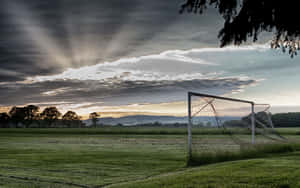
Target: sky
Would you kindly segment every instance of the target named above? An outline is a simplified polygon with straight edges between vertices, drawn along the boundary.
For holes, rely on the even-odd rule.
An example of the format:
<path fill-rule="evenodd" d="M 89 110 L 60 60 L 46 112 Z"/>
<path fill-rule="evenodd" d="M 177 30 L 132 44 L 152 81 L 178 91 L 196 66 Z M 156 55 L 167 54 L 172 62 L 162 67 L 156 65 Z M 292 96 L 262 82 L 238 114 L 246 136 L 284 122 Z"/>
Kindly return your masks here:
<path fill-rule="evenodd" d="M 269 103 L 272 107 L 272 112 L 300 111 L 300 90 L 298 86 L 300 66 L 298 56 L 293 58 L 279 50 L 270 49 L 269 41 L 272 37 L 272 33 L 263 33 L 256 44 L 249 42 L 241 46 L 228 46 L 224 48 L 219 48 L 218 31 L 223 27 L 223 20 L 214 8 L 209 8 L 203 15 L 183 14 L 178 13 L 182 0 L 149 1 L 139 0 L 91 0 L 87 1 L 77 0 L 53 0 L 49 1 L 33 0 L 0 0 L 0 111 L 7 111 L 11 106 L 33 104 L 43 107 L 50 106 L 57 106 L 63 113 L 70 109 L 84 116 L 93 111 L 101 112 L 105 116 L 118 116 L 140 114 L 185 116 L 187 111 L 186 103 L 187 91 L 191 91 L 239 98 L 254 101 L 258 103 Z"/>

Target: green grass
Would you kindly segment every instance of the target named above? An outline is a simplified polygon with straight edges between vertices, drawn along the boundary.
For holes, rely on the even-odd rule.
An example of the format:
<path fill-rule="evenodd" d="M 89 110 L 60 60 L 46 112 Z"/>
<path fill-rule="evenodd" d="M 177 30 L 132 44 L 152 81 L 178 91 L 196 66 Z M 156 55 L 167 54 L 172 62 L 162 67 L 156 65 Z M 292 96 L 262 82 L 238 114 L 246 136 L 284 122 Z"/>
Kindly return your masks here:
<path fill-rule="evenodd" d="M 96 128 L 30 128 L 24 129 L 20 128 L 16 129 L 15 128 L 7 129 L 0 129 L 0 134 L 10 134 L 10 135 L 14 134 L 16 135 L 21 133 L 23 137 L 26 134 L 43 134 L 47 135 L 51 134 L 58 135 L 68 135 L 66 134 L 73 135 L 118 135 L 122 134 L 131 135 L 169 135 L 187 135 L 187 127 L 141 127 L 135 126 L 123 127 L 117 126 L 113 127 L 109 126 L 104 127 Z M 193 135 L 224 135 L 224 130 L 221 128 L 207 128 L 203 127 L 201 128 L 193 128 Z M 275 128 L 279 133 L 283 135 L 300 135 L 300 128 Z M 246 135 L 252 134 L 248 130 L 236 128 L 228 129 L 235 134 Z"/>
<path fill-rule="evenodd" d="M 150 179 L 112 186 L 112 188 L 154 188 L 158 187 L 169 188 L 180 188 L 184 187 L 189 188 L 293 188 L 300 187 L 300 152 L 296 152 L 291 154 L 272 155 L 262 158 L 229 162 L 220 163 L 202 166 L 201 167 L 191 168 L 184 171 L 153 178 Z"/>
<path fill-rule="evenodd" d="M 118 135 L 122 134 L 131 135 L 187 135 L 187 127 L 140 127 L 134 126 L 126 127 L 114 126 L 116 127 L 104 126 L 106 127 L 94 128 L 31 128 L 23 129 L 19 128 L 17 129 L 13 128 L 9 129 L 0 129 L 0 134 L 5 134 L 16 135 L 21 134 L 23 137 L 25 134 L 29 134 L 62 135 Z M 193 135 L 224 135 L 224 130 L 221 128 L 207 128 L 193 128 Z M 282 135 L 300 135 L 300 128 L 277 128 L 276 130 Z M 229 130 L 235 134 L 244 135 L 248 135 L 251 133 L 244 129 L 234 128 Z"/>
<path fill-rule="evenodd" d="M 43 187 L 52 186 L 56 184 L 62 187 L 70 186 L 70 183 L 92 187 L 114 183 L 139 179 L 184 168 L 186 156 L 185 149 L 186 148 L 185 137 L 181 135 L 119 135 L 73 134 L 41 134 L 33 133 L 29 134 L 10 132 L 12 133 L 0 132 L 0 187 L 19 187 L 24 184 L 24 187 Z"/>
<path fill-rule="evenodd" d="M 275 143 L 277 144 L 271 143 L 273 144 L 260 144 L 252 146 L 252 145 L 245 146 L 240 149 L 241 150 L 233 151 L 220 151 L 212 152 L 208 151 L 208 152 L 197 153 L 192 155 L 188 162 L 188 166 L 196 166 L 214 163 L 247 159 L 263 157 L 269 156 L 267 155 L 271 154 L 275 154 L 292 152 L 299 151 L 300 149 L 300 144 L 284 143 Z"/>
<path fill-rule="evenodd" d="M 58 135 L 60 134 L 65 135 L 69 134 L 70 135 L 121 135 L 119 134 L 133 135 L 187 135 L 187 127 L 143 127 L 133 126 L 123 127 L 117 126 L 113 127 L 109 126 L 97 128 L 38 128 L 16 129 L 0 129 L 0 134 L 8 133 L 9 134 L 44 134 L 48 135 L 51 134 Z M 224 134 L 223 129 L 219 128 L 193 128 L 193 134 L 198 135 L 210 135 L 208 134 L 216 135 L 220 135 Z M 241 134 L 249 134 L 249 132 L 242 129 L 234 129 L 235 132 Z"/>
<path fill-rule="evenodd" d="M 14 129 L 16 128 L 8 129 L 0 129 L 0 134 L 6 133 L 11 134 L 47 134 L 45 135 L 53 134 L 57 135 L 60 134 L 67 135 L 65 134 L 74 135 L 78 134 L 81 135 L 118 135 L 122 134 L 131 135 L 146 135 L 144 134 L 151 135 L 187 135 L 187 127 L 145 127 L 131 126 L 123 127 L 117 126 L 113 127 L 109 126 L 103 126 L 105 127 L 93 128 L 40 128 Z M 207 128 L 204 127 L 200 128 L 193 128 L 193 135 L 224 135 L 224 129 L 220 128 Z M 236 134 L 247 135 L 251 133 L 248 130 L 239 128 L 234 128 L 232 129 L 227 129 Z M 285 131 L 283 133 L 294 134 L 294 130 L 292 131 Z"/>
<path fill-rule="evenodd" d="M 198 175 L 198 173 L 206 177 L 203 171 L 209 171 L 211 175 L 221 173 L 224 163 L 208 165 L 198 168 L 186 168 L 187 140 L 184 128 L 154 128 L 144 127 L 140 128 L 132 127 L 105 127 L 103 128 L 79 129 L 0 129 L 0 187 L 11 188 L 22 187 L 26 188 L 51 187 L 100 187 L 110 185 L 129 182 L 134 182 L 152 177 L 158 177 L 158 184 L 151 184 L 151 182 L 140 182 L 142 186 L 159 187 L 161 181 L 168 181 L 169 176 L 163 175 L 169 173 L 186 173 L 186 183 L 190 183 L 190 178 Z M 198 132 L 199 140 L 203 143 L 217 143 L 223 147 L 229 147 L 225 144 L 228 140 L 228 136 L 221 135 L 218 129 L 203 129 Z M 277 146 L 266 151 L 266 147 L 260 153 L 267 152 L 278 156 L 280 152 L 299 150 L 295 146 L 290 150 L 286 148 L 278 150 Z M 293 133 L 298 130 L 285 130 L 290 139 L 300 143 L 300 136 Z M 264 155 L 247 154 L 259 159 L 254 160 L 270 160 L 266 158 L 271 154 Z M 184 186 L 184 180 L 180 183 L 178 178 L 178 187 L 194 187 L 195 184 Z M 242 158 L 235 158 L 226 154 L 227 160 L 237 160 Z M 221 176 L 210 176 L 215 182 Z M 208 181 L 209 180 L 192 180 L 198 183 Z M 289 156 L 300 156 L 296 151 Z M 228 162 L 229 166 L 238 162 Z M 220 162 L 225 160 L 211 161 L 214 162 Z M 249 135 L 242 135 L 242 137 L 249 137 Z M 167 188 L 170 182 L 166 182 Z M 135 186 L 134 183 L 127 186 Z M 176 184 L 169 187 L 176 187 Z M 205 156 L 201 156 L 203 161 Z M 164 176 L 160 180 L 160 175 Z M 207 159 L 212 156 L 206 156 Z M 286 154 L 284 157 L 289 158 Z M 274 173 L 282 173 L 280 171 Z"/>

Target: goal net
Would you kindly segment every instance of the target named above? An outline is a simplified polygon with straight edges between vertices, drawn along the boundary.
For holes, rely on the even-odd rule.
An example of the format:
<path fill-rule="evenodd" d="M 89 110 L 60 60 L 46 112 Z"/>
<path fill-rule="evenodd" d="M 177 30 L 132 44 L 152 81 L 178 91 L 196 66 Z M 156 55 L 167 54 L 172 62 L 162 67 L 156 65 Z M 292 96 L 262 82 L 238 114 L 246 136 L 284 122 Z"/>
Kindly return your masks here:
<path fill-rule="evenodd" d="M 282 136 L 278 134 L 274 128 L 271 118 L 271 114 L 269 111 L 271 105 L 263 104 L 256 104 L 251 101 L 237 99 L 190 92 L 188 94 L 188 113 L 189 121 L 188 128 L 189 157 L 204 152 L 237 151 L 252 144 L 259 144 L 270 143 L 285 140 Z"/>

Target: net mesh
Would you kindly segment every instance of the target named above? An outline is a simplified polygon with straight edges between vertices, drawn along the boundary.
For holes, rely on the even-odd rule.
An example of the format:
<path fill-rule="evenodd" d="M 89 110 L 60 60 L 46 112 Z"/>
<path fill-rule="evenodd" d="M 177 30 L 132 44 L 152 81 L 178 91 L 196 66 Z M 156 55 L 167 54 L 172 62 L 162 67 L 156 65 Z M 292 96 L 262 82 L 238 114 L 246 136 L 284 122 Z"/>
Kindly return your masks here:
<path fill-rule="evenodd" d="M 250 145 L 252 141 L 251 130 L 252 132 L 251 126 L 252 104 L 244 102 L 220 99 L 212 97 L 196 96 L 192 95 L 190 107 L 191 114 L 190 121 L 191 119 L 192 145 L 192 153 L 210 152 L 227 151 L 235 151 L 239 150 L 244 146 Z M 274 128 L 271 118 L 271 113 L 269 112 L 270 106 L 266 104 L 259 104 L 254 105 L 255 129 L 255 143 L 263 144 L 264 143 L 270 143 L 284 140 L 285 138 L 278 134 Z"/>

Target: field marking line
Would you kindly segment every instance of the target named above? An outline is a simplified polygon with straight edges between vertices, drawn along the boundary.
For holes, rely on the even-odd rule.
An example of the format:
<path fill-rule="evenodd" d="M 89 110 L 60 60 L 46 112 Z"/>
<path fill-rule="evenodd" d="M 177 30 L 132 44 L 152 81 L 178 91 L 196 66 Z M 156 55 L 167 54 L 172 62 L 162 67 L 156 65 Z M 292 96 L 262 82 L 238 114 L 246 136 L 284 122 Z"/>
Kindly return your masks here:
<path fill-rule="evenodd" d="M 25 177 L 10 175 L 6 175 L 0 174 L 0 177 L 15 179 L 23 180 L 28 181 L 33 181 L 47 183 L 59 184 L 73 186 L 84 188 L 91 188 L 90 186 L 86 185 L 73 183 L 71 182 L 67 182 L 56 180 L 50 181 L 52 180 L 47 180 L 43 179 L 45 180 L 39 178 L 29 177 Z"/>
<path fill-rule="evenodd" d="M 147 180 L 155 179 L 156 178 L 168 176 L 173 175 L 179 174 L 184 172 L 189 171 L 197 167 L 188 167 L 190 168 L 185 168 L 177 170 L 178 171 L 164 173 L 156 175 L 150 176 L 146 176 L 146 177 L 133 180 L 127 181 L 121 181 L 121 182 L 105 184 L 106 185 L 95 186 L 98 188 L 111 188 L 109 187 L 120 185 L 120 186 L 123 185 L 130 183 L 135 183 Z"/>

